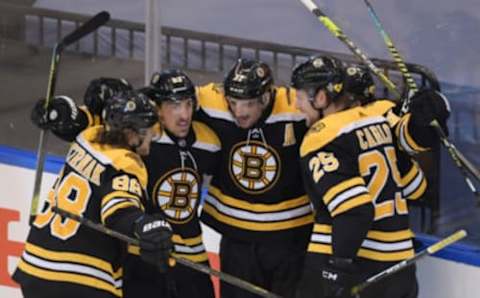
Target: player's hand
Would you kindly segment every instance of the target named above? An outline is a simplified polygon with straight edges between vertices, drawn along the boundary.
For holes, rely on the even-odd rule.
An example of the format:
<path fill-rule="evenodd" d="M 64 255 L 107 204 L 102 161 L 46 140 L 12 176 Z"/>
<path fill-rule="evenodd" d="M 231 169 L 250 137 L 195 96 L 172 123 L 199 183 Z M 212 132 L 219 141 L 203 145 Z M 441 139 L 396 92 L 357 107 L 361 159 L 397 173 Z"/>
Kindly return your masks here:
<path fill-rule="evenodd" d="M 426 89 L 418 92 L 411 97 L 410 108 L 412 124 L 425 127 L 429 125 L 435 118 L 446 132 L 447 132 L 446 122 L 450 114 L 450 106 L 448 100 L 445 95 L 439 92 L 432 89 Z"/>
<path fill-rule="evenodd" d="M 359 282 L 361 281 L 356 267 L 352 259 L 339 258 L 331 257 L 329 260 L 327 265 L 322 269 L 322 277 L 323 293 L 325 298 L 344 298 L 351 297 L 350 292 L 351 288 Z"/>
<path fill-rule="evenodd" d="M 166 272 L 171 263 L 170 262 L 170 255 L 173 249 L 172 234 L 171 226 L 162 216 L 158 215 L 153 216 L 145 214 L 135 221 L 134 231 L 135 235 L 140 241 L 140 257 L 146 262 L 156 266 L 161 272 Z"/>
<path fill-rule="evenodd" d="M 45 99 L 38 100 L 31 113 L 31 120 L 36 126 L 42 129 L 46 129 L 56 131 L 67 131 L 78 124 L 76 122 L 79 112 L 79 111 L 74 101 L 70 97 L 64 96 L 55 96 L 50 102 L 47 108 L 45 108 Z"/>

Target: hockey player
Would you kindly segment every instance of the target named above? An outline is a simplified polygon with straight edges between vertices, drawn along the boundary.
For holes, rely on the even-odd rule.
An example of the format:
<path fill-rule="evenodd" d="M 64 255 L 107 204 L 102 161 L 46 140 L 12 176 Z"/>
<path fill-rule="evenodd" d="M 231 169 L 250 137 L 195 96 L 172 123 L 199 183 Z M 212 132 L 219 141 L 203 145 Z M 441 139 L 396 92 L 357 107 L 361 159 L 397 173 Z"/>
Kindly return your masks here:
<path fill-rule="evenodd" d="M 199 118 L 213 128 L 221 138 L 222 148 L 218 174 L 213 177 L 202 212 L 202 221 L 222 234 L 220 246 L 220 259 L 222 271 L 256 284 L 284 297 L 293 297 L 296 284 L 299 278 L 313 219 L 311 207 L 302 185 L 299 164 L 298 153 L 300 142 L 306 130 L 306 126 L 304 118 L 295 107 L 295 97 L 288 88 L 274 87 L 272 73 L 267 64 L 256 60 L 239 59 L 228 72 L 224 81 L 223 88 L 213 83 L 199 88 L 197 93 L 199 100 L 200 108 L 197 114 Z M 221 295 L 226 298 L 247 297 L 258 297 L 221 282 Z"/>
<path fill-rule="evenodd" d="M 122 96 L 113 97 L 104 112 L 104 125 L 91 127 L 82 132 L 72 144 L 66 157 L 66 161 L 48 197 L 36 216 L 28 236 L 23 254 L 13 277 L 21 286 L 24 297 L 29 298 L 81 297 L 98 298 L 122 297 L 122 267 L 126 252 L 125 243 L 93 230 L 69 218 L 64 217 L 52 211 L 53 205 L 78 215 L 84 217 L 127 235 L 139 238 L 141 247 L 140 254 L 144 260 L 162 268 L 166 267 L 172 247 L 170 225 L 161 217 L 144 214 L 145 192 L 147 181 L 147 173 L 143 162 L 135 152 L 140 146 L 146 146 L 147 151 L 152 135 L 151 127 L 158 121 L 154 107 L 146 97 L 138 94 L 129 93 Z"/>
<path fill-rule="evenodd" d="M 163 212 L 173 229 L 174 255 L 208 266 L 208 257 L 203 243 L 198 214 L 203 176 L 214 174 L 217 162 L 217 156 L 220 149 L 220 142 L 216 134 L 207 125 L 191 120 L 197 103 L 194 85 L 187 75 L 177 70 L 170 70 L 154 74 L 149 87 L 143 89 L 143 92 L 156 102 L 158 108 L 159 122 L 157 126 L 149 155 L 143 158 L 149 174 L 148 191 L 153 201 L 152 212 Z M 214 294 L 212 282 L 209 276 L 178 264 L 170 270 L 169 276 L 161 276 L 154 267 L 150 268 L 137 260 L 131 263 L 129 276 L 133 279 L 126 285 L 130 288 L 131 297 L 158 297 L 158 292 L 163 290 L 158 286 L 158 282 L 163 280 L 171 298 L 213 298 Z"/>
<path fill-rule="evenodd" d="M 372 116 L 384 116 L 393 130 L 395 130 L 400 119 L 395 113 L 396 105 L 391 100 L 383 99 L 377 99 L 375 96 L 375 84 L 372 76 L 368 70 L 362 67 L 351 65 L 346 70 L 346 74 L 345 91 L 355 98 L 352 99 L 359 102 L 363 106 L 366 113 Z M 402 191 L 402 196 L 410 200 L 416 200 L 422 197 L 427 188 L 427 181 L 422 170 L 418 164 L 399 144 L 395 135 L 394 135 L 398 169 L 401 176 L 403 190 Z"/>
<path fill-rule="evenodd" d="M 297 292 L 297 297 L 348 297 L 351 286 L 397 262 L 413 256 L 412 234 L 408 224 L 408 208 L 402 193 L 402 180 L 397 166 L 394 133 L 385 117 L 372 113 L 357 104 L 345 90 L 346 70 L 340 61 L 332 57 L 323 56 L 312 58 L 296 67 L 292 76 L 292 84 L 297 90 L 297 99 L 311 105 L 323 118 L 313 124 L 303 140 L 300 153 L 305 186 L 316 212 L 315 223 L 308 250 L 303 276 Z M 418 103 L 418 98 L 412 98 L 412 112 L 401 119 L 396 129 L 400 142 L 414 149 L 426 149 L 429 144 L 425 134 L 429 134 L 428 121 L 433 117 L 445 122 L 446 105 L 437 112 L 429 112 L 428 116 L 418 114 L 418 108 L 426 103 Z M 362 292 L 362 297 L 416 297 L 418 293 L 414 267 L 411 267 Z M 421 100 L 443 107 L 438 97 L 429 95 Z"/>
<path fill-rule="evenodd" d="M 205 125 L 192 119 L 196 104 L 195 88 L 191 80 L 182 72 L 175 69 L 153 74 L 150 86 L 142 88 L 141 92 L 157 103 L 159 122 L 154 128 L 154 137 L 150 147 L 150 154 L 144 154 L 143 158 L 149 177 L 147 189 L 151 199 L 147 206 L 147 213 L 163 213 L 173 229 L 174 255 L 207 265 L 208 259 L 203 242 L 198 216 L 198 211 L 203 175 L 208 174 L 212 175 L 216 167 L 216 156 L 220 148 L 220 142 L 214 132 Z M 150 297 L 193 298 L 197 297 L 208 298 L 214 296 L 212 283 L 209 276 L 178 264 L 169 271 L 169 276 L 158 272 L 157 268 L 144 263 L 134 256 L 129 256 L 125 270 L 124 287 L 125 297 Z M 119 90 L 122 80 L 102 79 L 101 83 L 93 80 L 87 90 L 85 98 L 86 109 L 77 108 L 74 102 L 67 97 L 56 97 L 50 110 L 57 116 L 57 121 L 51 121 L 48 127 L 54 131 L 62 131 L 61 136 L 66 140 L 74 138 L 76 133 L 95 123 L 98 113 L 106 104 L 110 95 Z M 43 105 L 38 105 L 33 114 L 34 121 L 44 114 Z M 138 255 L 138 248 L 130 247 L 129 250 L 132 255 Z M 109 89 L 108 93 L 103 91 Z"/>

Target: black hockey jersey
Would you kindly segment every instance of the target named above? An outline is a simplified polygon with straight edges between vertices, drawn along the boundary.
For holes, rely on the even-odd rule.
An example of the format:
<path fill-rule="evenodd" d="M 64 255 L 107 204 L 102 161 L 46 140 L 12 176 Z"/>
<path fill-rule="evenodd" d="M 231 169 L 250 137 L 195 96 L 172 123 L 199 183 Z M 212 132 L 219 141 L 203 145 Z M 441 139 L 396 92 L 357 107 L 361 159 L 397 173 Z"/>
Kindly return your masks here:
<path fill-rule="evenodd" d="M 414 256 L 412 238 L 413 234 L 409 227 L 407 203 L 402 194 L 402 178 L 398 169 L 394 135 L 387 119 L 374 113 L 367 113 L 362 106 L 327 116 L 314 124 L 304 138 L 300 151 L 302 168 L 307 192 L 311 199 L 316 212 L 315 223 L 308 250 L 309 252 L 329 255 L 333 253 L 333 248 L 350 244 L 338 242 L 340 238 L 346 239 L 360 237 L 360 241 L 353 251 L 359 258 L 380 262 L 395 262 Z M 357 226 L 343 227 L 337 226 L 339 221 L 358 211 L 364 205 L 374 205 L 374 215 L 367 219 L 364 231 Z M 356 225 L 358 219 L 352 220 L 351 224 Z M 357 231 L 366 235 L 354 235 Z"/>
<path fill-rule="evenodd" d="M 295 107 L 295 94 L 289 94 L 290 90 L 282 87 L 276 88 L 274 98 L 254 128 L 244 129 L 237 126 L 221 89 L 213 83 L 199 88 L 197 94 L 200 107 L 197 116 L 215 130 L 219 136 L 222 144 L 219 170 L 213 178 L 204 205 L 201 219 L 212 228 L 229 237 L 250 241 L 260 241 L 281 240 L 290 241 L 291 237 L 308 237 L 313 219 L 311 207 L 302 185 L 298 155 L 300 143 L 306 130 L 305 119 Z"/>
<path fill-rule="evenodd" d="M 202 123 L 193 120 L 191 130 L 185 139 L 179 139 L 164 130 L 163 132 L 157 130 L 158 134 L 152 141 L 150 153 L 144 160 L 149 174 L 148 191 L 153 203 L 152 213 L 162 211 L 171 225 L 174 234 L 172 239 L 174 243 L 174 255 L 198 262 L 206 262 L 208 258 L 202 239 L 202 234 L 198 214 L 198 208 L 200 203 L 203 180 L 203 175 L 212 175 L 216 169 L 219 152 L 221 148 L 219 138 L 209 127 Z"/>
<path fill-rule="evenodd" d="M 410 156 L 399 142 L 399 141 L 395 134 L 393 137 L 397 146 L 395 146 L 398 163 L 397 163 L 401 178 L 403 190 L 401 195 L 410 200 L 416 200 L 423 196 L 427 188 L 427 181 L 422 170 L 416 161 Z M 373 116 L 377 115 L 385 117 L 393 130 L 396 130 L 401 118 L 394 114 L 393 109 L 396 105 L 392 101 L 386 100 L 377 100 L 363 107 L 365 108 L 366 113 Z M 414 143 L 413 146 L 417 146 Z"/>
<path fill-rule="evenodd" d="M 98 134 L 104 127 L 90 127 L 80 134 L 72 144 L 66 158 L 66 162 L 53 187 L 33 223 L 25 245 L 25 249 L 13 278 L 21 284 L 40 279 L 58 283 L 59 288 L 68 288 L 69 283 L 93 288 L 110 293 L 112 297 L 122 297 L 122 264 L 127 251 L 124 243 L 109 236 L 90 229 L 73 220 L 61 216 L 52 212 L 51 207 L 56 204 L 61 208 L 94 221 L 103 223 L 108 227 L 115 222 L 123 219 L 125 214 L 143 209 L 144 190 L 147 184 L 147 173 L 143 162 L 137 154 L 127 150 L 100 144 L 95 141 Z"/>

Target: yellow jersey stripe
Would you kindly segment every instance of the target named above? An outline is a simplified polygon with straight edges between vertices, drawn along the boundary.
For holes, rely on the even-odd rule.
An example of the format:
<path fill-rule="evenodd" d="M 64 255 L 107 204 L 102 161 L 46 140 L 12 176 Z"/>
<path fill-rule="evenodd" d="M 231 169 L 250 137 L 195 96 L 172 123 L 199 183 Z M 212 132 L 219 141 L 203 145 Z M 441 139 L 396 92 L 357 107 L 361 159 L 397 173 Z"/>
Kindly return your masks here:
<path fill-rule="evenodd" d="M 324 233 L 331 234 L 332 232 L 332 227 L 331 225 L 319 224 L 315 223 L 314 225 L 313 232 L 320 233 Z"/>
<path fill-rule="evenodd" d="M 17 267 L 24 272 L 35 277 L 51 281 L 66 282 L 78 284 L 102 290 L 107 291 L 114 295 L 118 297 L 123 297 L 122 289 L 117 289 L 112 285 L 108 283 L 101 280 L 95 278 L 72 273 L 67 273 L 42 269 L 31 265 L 25 262 L 21 259 Z"/>
<path fill-rule="evenodd" d="M 349 179 L 338 184 L 328 190 L 324 196 L 323 200 L 326 205 L 328 205 L 331 200 L 341 193 L 348 189 L 358 185 L 364 186 L 365 184 L 364 180 L 362 178 L 358 177 L 354 177 L 354 178 Z"/>
<path fill-rule="evenodd" d="M 101 206 L 102 208 L 106 205 L 107 205 L 110 200 L 117 198 L 130 198 L 135 200 L 139 202 L 139 205 L 141 205 L 140 200 L 138 197 L 138 196 L 132 194 L 124 191 L 115 191 L 108 194 L 102 198 Z"/>
<path fill-rule="evenodd" d="M 413 232 L 409 229 L 408 229 L 393 232 L 375 231 L 374 230 L 368 231 L 366 238 L 388 242 L 392 242 L 397 241 L 410 239 L 414 236 Z"/>
<path fill-rule="evenodd" d="M 200 235 L 196 237 L 190 238 L 183 238 L 179 235 L 178 234 L 174 234 L 172 237 L 172 241 L 175 243 L 181 244 L 185 244 L 189 246 L 193 246 L 198 245 L 203 243 L 202 236 Z"/>
<path fill-rule="evenodd" d="M 398 252 L 379 252 L 363 248 L 360 248 L 358 252 L 357 256 L 372 260 L 379 261 L 387 262 L 390 261 L 401 261 L 414 256 L 414 250 L 412 249 L 407 250 Z"/>
<path fill-rule="evenodd" d="M 364 204 L 371 203 L 372 201 L 370 194 L 364 194 L 351 199 L 343 203 L 332 212 L 331 211 L 331 216 L 334 217 L 347 211 Z"/>
<path fill-rule="evenodd" d="M 294 219 L 277 222 L 269 222 L 263 223 L 241 220 L 231 217 L 224 215 L 219 212 L 206 201 L 203 210 L 217 220 L 225 224 L 243 229 L 251 230 L 256 231 L 275 231 L 289 229 L 302 226 L 309 224 L 313 222 L 313 218 L 312 214 L 310 214 Z"/>
<path fill-rule="evenodd" d="M 309 203 L 309 199 L 307 195 L 302 196 L 276 204 L 252 204 L 242 200 L 240 200 L 224 194 L 216 187 L 210 185 L 209 192 L 214 196 L 223 203 L 231 206 L 237 208 L 243 209 L 248 211 L 263 212 L 269 212 L 282 211 L 290 209 L 304 205 Z"/>
<path fill-rule="evenodd" d="M 329 245 L 314 243 L 309 243 L 308 248 L 308 252 L 320 253 L 325 254 L 332 254 L 332 247 L 333 246 Z"/>
<path fill-rule="evenodd" d="M 107 219 L 107 218 L 120 209 L 123 209 L 131 207 L 137 207 L 139 206 L 135 203 L 129 200 L 121 203 L 119 203 L 113 206 L 101 214 L 101 220 L 104 225 Z"/>
<path fill-rule="evenodd" d="M 104 271 L 113 273 L 113 269 L 110 263 L 101 259 L 83 254 L 70 252 L 65 252 L 48 250 L 46 249 L 27 242 L 25 245 L 25 250 L 29 253 L 47 260 L 58 261 L 70 262 L 74 261 L 76 263 L 82 264 L 90 266 L 95 267 Z"/>
<path fill-rule="evenodd" d="M 408 128 L 411 116 L 411 114 L 407 114 L 401 121 L 399 125 L 399 127 L 403 127 L 403 135 L 399 137 L 403 137 L 407 144 L 416 152 L 423 152 L 428 150 L 428 148 L 423 147 L 416 143 L 413 138 L 410 134 Z"/>
<path fill-rule="evenodd" d="M 427 188 L 427 182 L 425 178 L 422 181 L 420 186 L 416 191 L 409 195 L 407 199 L 414 200 L 418 199 L 419 198 L 424 195 L 425 192 Z"/>
<path fill-rule="evenodd" d="M 206 252 L 203 253 L 194 255 L 177 253 L 174 253 L 171 255 L 182 258 L 187 259 L 194 262 L 199 263 L 208 261 L 208 256 Z"/>
<path fill-rule="evenodd" d="M 415 161 L 407 174 L 401 178 L 402 187 L 403 186 L 405 186 L 409 184 L 417 175 L 419 171 L 418 165 Z"/>

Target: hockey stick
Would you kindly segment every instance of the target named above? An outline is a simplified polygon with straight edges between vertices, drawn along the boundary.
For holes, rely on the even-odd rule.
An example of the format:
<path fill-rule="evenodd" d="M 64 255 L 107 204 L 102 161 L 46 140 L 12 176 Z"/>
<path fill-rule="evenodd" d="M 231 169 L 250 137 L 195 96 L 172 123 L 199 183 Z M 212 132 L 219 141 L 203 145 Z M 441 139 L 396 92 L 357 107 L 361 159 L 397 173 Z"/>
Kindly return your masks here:
<path fill-rule="evenodd" d="M 477 200 L 477 204 L 480 204 L 480 194 L 475 187 L 468 174 L 469 173 L 480 182 L 480 174 L 479 172 L 448 139 L 446 135 L 437 120 L 433 120 L 431 125 L 437 133 L 443 145 L 444 145 L 455 164 L 460 170 L 464 177 L 466 183 L 476 198 Z M 412 77 L 401 55 L 400 55 L 391 38 L 384 28 L 380 20 L 373 7 L 368 0 L 363 0 L 375 25 L 382 37 L 393 59 L 412 92 L 417 92 L 418 90 L 416 82 Z M 406 96 L 403 101 L 401 109 L 401 113 L 407 113 L 410 102 L 410 96 Z"/>
<path fill-rule="evenodd" d="M 388 90 L 394 94 L 397 99 L 401 99 L 401 95 L 392 81 L 378 68 L 375 65 L 364 53 L 361 49 L 357 46 L 344 34 L 342 29 L 338 25 L 334 23 L 332 19 L 327 16 L 312 0 L 300 0 L 306 7 L 310 11 L 314 14 L 323 25 L 328 29 L 330 33 L 336 37 L 350 49 L 354 55 L 358 57 L 382 82 L 388 89 Z"/>
<path fill-rule="evenodd" d="M 410 91 L 414 93 L 418 91 L 418 89 L 415 81 L 411 75 L 402 57 L 395 46 L 389 34 L 385 31 L 383 26 L 378 16 L 372 6 L 368 0 L 363 0 L 368 9 L 369 14 L 374 22 L 384 41 L 394 61 L 397 65 L 408 86 Z M 403 101 L 401 109 L 402 113 L 407 113 L 410 100 L 410 96 L 406 96 Z"/>
<path fill-rule="evenodd" d="M 44 109 L 47 110 L 49 104 L 53 96 L 55 91 L 58 67 L 63 50 L 68 46 L 84 37 L 106 23 L 110 18 L 109 12 L 102 11 L 58 42 L 54 46 L 51 61 Z M 29 223 L 32 223 L 37 212 L 38 206 L 43 172 L 46 153 L 44 148 L 48 135 L 47 130 L 42 129 L 40 132 L 39 142 L 36 156 L 37 158 L 33 193 L 30 210 L 30 218 Z M 46 114 L 45 117 L 49 117 Z"/>
<path fill-rule="evenodd" d="M 194 270 L 210 275 L 215 276 L 224 281 L 239 288 L 240 288 L 262 297 L 273 298 L 282 298 L 281 296 L 277 295 L 251 283 L 229 274 L 216 270 L 204 265 L 196 263 L 184 258 L 173 256 L 169 257 L 179 263 Z M 116 238 L 129 244 L 139 246 L 140 242 L 139 240 L 113 230 L 108 228 L 101 224 L 92 221 L 86 218 L 82 217 L 55 206 L 51 209 L 60 215 L 76 221 L 88 227 L 101 233 L 106 234 L 114 238 Z"/>
<path fill-rule="evenodd" d="M 464 230 L 459 230 L 453 234 L 443 239 L 428 247 L 424 250 L 414 256 L 413 257 L 400 262 L 384 270 L 379 273 L 372 276 L 365 281 L 351 288 L 351 296 L 357 296 L 363 290 L 369 286 L 380 281 L 387 277 L 400 271 L 413 264 L 419 260 L 429 255 L 431 255 L 460 240 L 467 236 L 467 232 Z"/>

